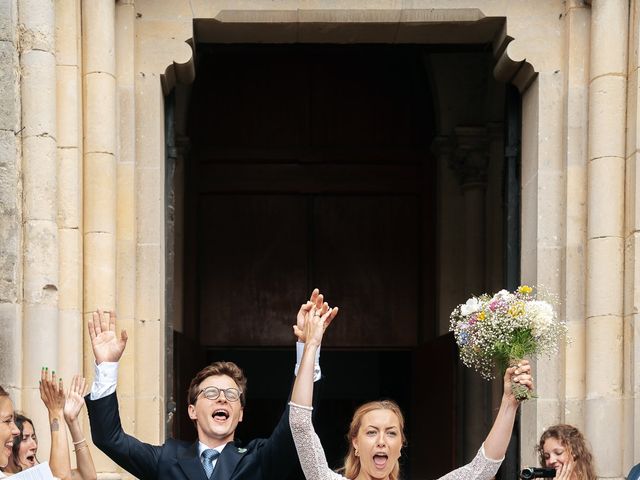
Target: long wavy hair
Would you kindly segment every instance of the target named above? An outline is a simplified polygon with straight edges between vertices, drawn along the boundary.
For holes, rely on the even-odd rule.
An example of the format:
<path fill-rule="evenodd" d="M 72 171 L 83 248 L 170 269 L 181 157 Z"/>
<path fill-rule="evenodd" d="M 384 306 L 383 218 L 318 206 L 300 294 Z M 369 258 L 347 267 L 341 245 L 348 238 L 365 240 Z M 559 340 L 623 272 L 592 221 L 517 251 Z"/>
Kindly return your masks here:
<path fill-rule="evenodd" d="M 360 406 L 354 413 L 347 435 L 348 445 L 348 452 L 344 460 L 344 466 L 340 471 L 347 479 L 354 479 L 359 475 L 361 467 L 360 460 L 356 455 L 353 441 L 357 436 L 362 424 L 363 417 L 368 413 L 375 410 L 390 410 L 397 416 L 401 434 L 402 446 L 406 446 L 406 439 L 404 431 L 404 418 L 400 407 L 393 400 L 383 400 L 377 401 L 369 402 Z M 400 465 L 398 460 L 390 475 L 390 480 L 399 480 Z"/>
<path fill-rule="evenodd" d="M 550 438 L 558 440 L 568 451 L 575 463 L 574 471 L 577 480 L 596 480 L 597 477 L 595 471 L 593 456 L 585 438 L 581 432 L 574 426 L 565 424 L 560 424 L 549 427 L 545 430 L 541 436 L 537 449 L 540 463 L 544 468 L 545 464 L 544 452 L 543 449 L 545 441 Z"/>

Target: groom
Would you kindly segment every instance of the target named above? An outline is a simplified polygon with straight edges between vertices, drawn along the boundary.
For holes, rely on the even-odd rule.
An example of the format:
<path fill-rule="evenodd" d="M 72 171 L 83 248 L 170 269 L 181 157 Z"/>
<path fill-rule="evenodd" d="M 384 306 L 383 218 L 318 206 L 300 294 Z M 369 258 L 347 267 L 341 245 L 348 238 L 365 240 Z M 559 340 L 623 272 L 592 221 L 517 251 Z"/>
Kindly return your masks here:
<path fill-rule="evenodd" d="M 199 439 L 193 444 L 169 438 L 161 447 L 147 444 L 125 433 L 121 426 L 118 403 L 115 392 L 118 364 L 126 346 L 127 334 L 122 330 L 120 337 L 116 336 L 115 313 L 97 311 L 89 322 L 89 331 L 96 363 L 95 379 L 87 402 L 93 442 L 116 463 L 139 479 L 214 480 L 279 480 L 287 477 L 298 464 L 298 458 L 289 427 L 288 405 L 269 439 L 256 439 L 243 446 L 234 442 L 235 429 L 244 416 L 246 379 L 241 369 L 232 362 L 216 362 L 204 368 L 194 378 L 189 389 L 189 417 L 194 421 Z M 302 305 L 298 313 L 296 334 L 303 330 L 305 315 L 314 305 L 326 312 L 329 308 L 316 288 L 308 302 Z M 316 380 L 321 376 L 316 358 Z M 298 353 L 302 354 L 303 344 L 298 342 Z"/>

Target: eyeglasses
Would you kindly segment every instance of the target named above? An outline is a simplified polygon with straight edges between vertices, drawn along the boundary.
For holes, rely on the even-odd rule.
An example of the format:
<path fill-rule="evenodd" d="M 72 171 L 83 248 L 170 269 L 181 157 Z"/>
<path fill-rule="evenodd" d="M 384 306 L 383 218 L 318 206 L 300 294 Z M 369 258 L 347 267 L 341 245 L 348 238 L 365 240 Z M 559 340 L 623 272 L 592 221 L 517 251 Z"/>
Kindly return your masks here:
<path fill-rule="evenodd" d="M 202 393 L 204 397 L 210 400 L 214 400 L 218 398 L 223 391 L 227 401 L 233 402 L 238 401 L 242 392 L 235 388 L 220 389 L 220 388 L 214 386 L 210 386 L 205 388 L 200 391 L 196 397 Z"/>

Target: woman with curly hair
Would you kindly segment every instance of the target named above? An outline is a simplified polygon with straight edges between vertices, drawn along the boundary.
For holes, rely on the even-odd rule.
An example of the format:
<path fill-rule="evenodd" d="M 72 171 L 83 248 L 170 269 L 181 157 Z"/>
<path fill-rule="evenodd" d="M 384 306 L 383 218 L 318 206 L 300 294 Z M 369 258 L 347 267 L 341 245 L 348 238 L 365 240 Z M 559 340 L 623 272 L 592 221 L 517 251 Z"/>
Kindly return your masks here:
<path fill-rule="evenodd" d="M 556 469 L 556 480 L 597 480 L 591 451 L 583 435 L 576 427 L 565 424 L 559 424 L 547 428 L 541 436 L 537 448 L 541 466 Z"/>

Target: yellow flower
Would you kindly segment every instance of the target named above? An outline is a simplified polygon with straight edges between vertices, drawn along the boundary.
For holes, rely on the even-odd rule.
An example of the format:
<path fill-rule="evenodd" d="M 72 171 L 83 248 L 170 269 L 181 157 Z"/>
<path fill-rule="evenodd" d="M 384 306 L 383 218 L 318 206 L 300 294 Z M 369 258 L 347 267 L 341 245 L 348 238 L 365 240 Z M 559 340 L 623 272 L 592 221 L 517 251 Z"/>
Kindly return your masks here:
<path fill-rule="evenodd" d="M 522 302 L 516 302 L 509 308 L 508 313 L 511 317 L 515 318 L 519 317 L 523 315 L 525 310 L 524 307 L 524 303 Z"/>
<path fill-rule="evenodd" d="M 485 318 L 485 313 L 486 312 L 482 311 L 477 315 L 477 320 L 480 321 L 484 320 L 486 317 Z"/>
<path fill-rule="evenodd" d="M 523 285 L 518 288 L 518 292 L 522 294 L 528 294 L 532 293 L 533 289 L 530 287 L 526 285 Z"/>

